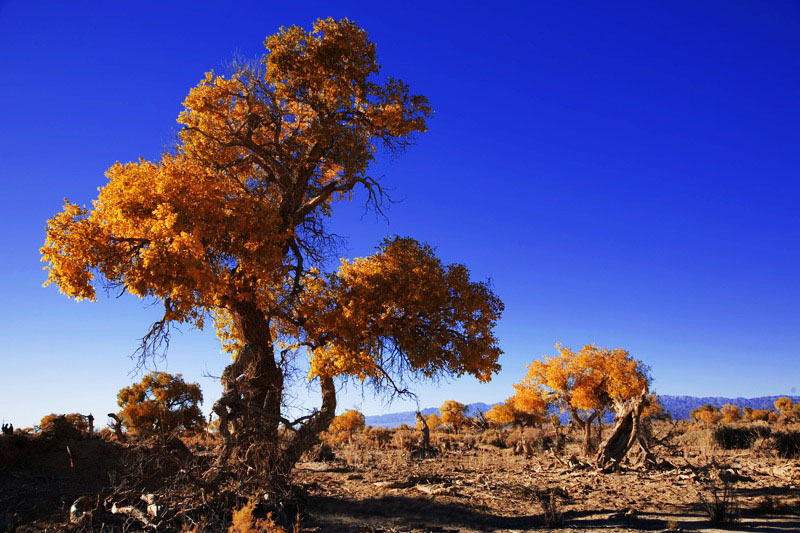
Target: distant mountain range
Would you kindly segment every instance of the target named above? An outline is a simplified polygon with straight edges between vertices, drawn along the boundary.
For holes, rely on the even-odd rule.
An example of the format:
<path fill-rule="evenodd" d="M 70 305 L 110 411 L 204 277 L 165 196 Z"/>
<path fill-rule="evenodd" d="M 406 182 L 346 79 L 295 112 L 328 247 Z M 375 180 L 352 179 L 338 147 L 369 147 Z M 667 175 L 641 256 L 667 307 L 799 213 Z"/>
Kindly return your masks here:
<path fill-rule="evenodd" d="M 670 413 L 675 419 L 688 419 L 691 411 L 705 404 L 711 404 L 720 407 L 725 404 L 729 404 L 756 409 L 772 409 L 775 401 L 783 395 L 748 398 L 703 397 L 664 395 L 658 395 L 666 411 Z M 406 424 L 413 427 L 416 423 L 414 410 L 380 415 L 366 416 L 365 420 L 366 424 L 375 427 L 384 427 L 393 428 Z M 468 415 L 473 416 L 479 411 L 484 413 L 496 404 L 477 403 L 468 404 Z M 421 410 L 422 415 L 428 415 L 439 412 L 439 408 L 434 407 Z M 794 402 L 800 401 L 800 396 L 787 396 Z M 561 414 L 563 421 L 567 421 L 567 414 Z"/>

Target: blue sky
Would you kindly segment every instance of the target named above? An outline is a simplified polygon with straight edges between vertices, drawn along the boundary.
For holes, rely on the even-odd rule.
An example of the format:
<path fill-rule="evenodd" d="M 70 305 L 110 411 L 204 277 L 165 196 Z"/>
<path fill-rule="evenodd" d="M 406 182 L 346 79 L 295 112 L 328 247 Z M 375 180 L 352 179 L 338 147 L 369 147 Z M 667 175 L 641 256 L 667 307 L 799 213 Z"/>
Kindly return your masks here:
<path fill-rule="evenodd" d="M 103 173 L 113 162 L 155 157 L 173 142 L 181 100 L 209 69 L 221 70 L 233 56 L 260 57 L 264 37 L 283 25 L 310 25 L 317 16 L 349 17 L 364 27 L 376 43 L 383 68 L 429 98 L 436 112 L 428 131 L 405 155 L 375 168 L 400 202 L 390 209 L 388 222 L 366 215 L 358 202 L 342 207 L 331 224 L 349 239 L 348 256 L 367 255 L 386 234 L 410 235 L 434 245 L 445 261 L 466 263 L 477 278 L 491 278 L 507 309 L 497 331 L 504 352 L 502 372 L 488 385 L 466 379 L 416 387 L 422 407 L 449 400 L 495 402 L 507 397 L 531 360 L 553 351 L 555 341 L 577 348 L 586 343 L 625 348 L 651 366 L 657 392 L 672 394 L 747 396 L 789 393 L 800 387 L 799 193 L 800 153 L 800 5 L 795 2 L 483 2 L 479 3 L 211 2 L 0 2 L 0 174 L 4 191 L 0 284 L 5 303 L 0 310 L 0 418 L 24 427 L 50 412 L 93 412 L 101 417 L 115 408 L 115 393 L 132 380 L 129 355 L 157 312 L 128 297 L 76 303 L 41 285 L 45 277 L 38 259 L 46 220 L 60 209 L 63 198 L 88 204 L 105 180 Z M 202 383 L 208 408 L 219 392 L 218 383 L 202 374 L 219 374 L 226 361 L 211 331 L 176 335 L 165 369 Z M 341 396 L 340 408 L 358 407 L 368 414 L 409 408 L 413 403 L 397 402 L 390 407 L 352 387 Z M 305 388 L 298 389 L 297 403 L 308 402 Z"/>

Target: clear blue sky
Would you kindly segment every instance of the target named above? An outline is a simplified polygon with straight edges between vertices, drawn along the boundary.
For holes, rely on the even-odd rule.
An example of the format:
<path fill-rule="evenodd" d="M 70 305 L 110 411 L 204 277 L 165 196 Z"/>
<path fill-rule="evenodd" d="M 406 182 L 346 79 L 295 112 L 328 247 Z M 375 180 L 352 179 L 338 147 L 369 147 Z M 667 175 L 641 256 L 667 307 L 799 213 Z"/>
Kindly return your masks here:
<path fill-rule="evenodd" d="M 349 256 L 366 255 L 385 234 L 411 235 L 433 244 L 445 260 L 464 262 L 477 278 L 491 277 L 507 308 L 497 331 L 504 351 L 502 373 L 487 386 L 468 379 L 416 387 L 423 407 L 447 400 L 495 402 L 507 397 L 531 360 L 554 351 L 552 344 L 622 346 L 651 366 L 658 392 L 673 394 L 747 396 L 788 393 L 800 386 L 800 284 L 800 193 L 800 6 L 797 2 L 713 2 L 462 2 L 446 7 L 436 2 L 4 2 L 0 1 L 0 176 L 3 184 L 0 334 L 0 418 L 28 426 L 49 412 L 93 411 L 100 419 L 115 406 L 115 391 L 131 381 L 131 353 L 155 313 L 133 297 L 76 303 L 41 285 L 45 276 L 38 259 L 45 221 L 60 209 L 63 198 L 88 204 L 104 182 L 103 171 L 114 162 L 156 157 L 173 139 L 181 100 L 209 69 L 221 69 L 233 56 L 260 57 L 263 38 L 282 25 L 310 25 L 317 16 L 349 17 L 364 27 L 376 44 L 385 73 L 401 78 L 430 99 L 436 112 L 429 131 L 404 156 L 377 169 L 401 201 L 389 211 L 389 223 L 362 214 L 361 204 L 345 206 L 332 223 L 349 238 Z M 203 373 L 219 374 L 226 360 L 212 334 L 187 331 L 175 338 L 166 368 L 203 384 L 208 409 L 220 387 Z M 387 407 L 352 387 L 339 403 L 374 415 Z M 388 410 L 409 408 L 401 401 Z"/>

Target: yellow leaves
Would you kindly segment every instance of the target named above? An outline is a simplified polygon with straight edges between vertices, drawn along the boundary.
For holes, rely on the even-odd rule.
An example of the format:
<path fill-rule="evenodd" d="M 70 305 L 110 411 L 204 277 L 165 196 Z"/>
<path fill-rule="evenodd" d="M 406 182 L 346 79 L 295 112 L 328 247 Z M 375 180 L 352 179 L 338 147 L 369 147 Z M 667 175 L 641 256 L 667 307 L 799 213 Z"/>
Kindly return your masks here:
<path fill-rule="evenodd" d="M 517 419 L 514 407 L 509 400 L 505 402 L 494 406 L 485 414 L 486 419 L 493 425 L 498 427 L 502 427 L 514 424 Z"/>
<path fill-rule="evenodd" d="M 469 418 L 466 416 L 467 406 L 462 403 L 452 400 L 445 401 L 439 409 L 440 413 L 440 420 L 442 424 L 457 432 L 469 423 Z"/>
<path fill-rule="evenodd" d="M 305 328 L 310 340 L 325 339 L 313 352 L 310 377 L 350 374 L 362 379 L 383 377 L 398 369 L 430 377 L 446 372 L 456 374 L 469 373 L 485 381 L 500 367 L 496 361 L 500 354 L 492 329 L 502 310 L 502 302 L 492 294 L 487 285 L 470 281 L 467 270 L 459 265 L 442 265 L 430 248 L 410 239 L 397 238 L 387 242 L 372 256 L 342 262 L 338 272 L 326 280 L 313 276 L 309 277 L 300 310 L 306 321 Z"/>
<path fill-rule="evenodd" d="M 528 374 L 519 385 L 515 385 L 516 392 L 515 401 L 539 402 L 550 396 L 564 407 L 589 411 L 608 408 L 615 399 L 625 400 L 642 393 L 648 383 L 647 369 L 641 362 L 630 357 L 627 351 L 620 349 L 610 350 L 591 345 L 584 346 L 579 352 L 574 352 L 567 348 L 557 344 L 558 356 L 530 363 Z"/>
<path fill-rule="evenodd" d="M 328 429 L 329 433 L 344 433 L 351 434 L 364 428 L 365 424 L 365 416 L 357 410 L 351 409 L 335 417 Z"/>
<path fill-rule="evenodd" d="M 716 406 L 708 404 L 693 410 L 690 414 L 691 418 L 697 421 L 701 421 L 708 425 L 716 424 L 724 417 Z"/>
<path fill-rule="evenodd" d="M 122 409 L 119 416 L 124 426 L 133 434 L 148 434 L 191 430 L 204 425 L 205 421 L 198 405 L 204 400 L 198 384 L 184 382 L 181 376 L 160 372 L 154 372 L 143 377 L 142 381 L 120 390 L 118 394 L 118 404 Z"/>
<path fill-rule="evenodd" d="M 728 423 L 732 423 L 741 420 L 742 416 L 741 410 L 738 406 L 730 404 L 724 404 L 720 412 L 722 416 L 723 422 Z"/>
<path fill-rule="evenodd" d="M 431 432 L 438 430 L 442 424 L 441 419 L 435 412 L 427 416 L 423 416 L 425 422 L 428 428 Z M 421 430 L 422 428 L 422 421 L 417 417 L 416 429 Z"/>

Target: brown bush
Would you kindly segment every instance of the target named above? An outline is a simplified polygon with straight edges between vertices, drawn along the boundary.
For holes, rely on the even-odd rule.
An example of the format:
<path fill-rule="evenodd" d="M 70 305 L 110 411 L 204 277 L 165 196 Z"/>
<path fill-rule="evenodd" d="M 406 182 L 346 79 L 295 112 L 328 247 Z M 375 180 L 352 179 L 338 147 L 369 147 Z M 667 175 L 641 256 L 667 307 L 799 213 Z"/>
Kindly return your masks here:
<path fill-rule="evenodd" d="M 800 431 L 786 431 L 784 432 L 775 432 L 772 436 L 772 447 L 777 453 L 780 458 L 800 458 Z"/>

